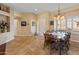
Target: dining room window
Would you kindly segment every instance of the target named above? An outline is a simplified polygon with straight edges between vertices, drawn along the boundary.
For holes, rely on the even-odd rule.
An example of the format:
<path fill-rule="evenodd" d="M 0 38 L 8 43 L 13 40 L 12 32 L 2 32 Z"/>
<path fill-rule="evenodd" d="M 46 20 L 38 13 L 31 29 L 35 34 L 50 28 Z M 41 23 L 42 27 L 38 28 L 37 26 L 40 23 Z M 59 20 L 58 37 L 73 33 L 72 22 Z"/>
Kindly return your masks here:
<path fill-rule="evenodd" d="M 79 16 L 75 16 L 73 19 L 73 31 L 79 31 Z"/>
<path fill-rule="evenodd" d="M 54 26 L 55 30 L 65 30 L 66 28 L 66 21 L 65 20 L 67 19 L 61 19 L 59 20 L 54 20 L 55 24 L 54 22 Z"/>
<path fill-rule="evenodd" d="M 67 30 L 72 30 L 72 22 L 73 22 L 71 18 L 67 18 L 69 19 L 65 19 L 67 20 L 67 25 L 66 23 L 67 27 Z"/>
<path fill-rule="evenodd" d="M 72 16 L 66 19 L 66 21 L 67 25 L 66 23 L 67 28 L 65 29 L 69 29 L 73 31 L 79 31 L 79 16 Z"/>

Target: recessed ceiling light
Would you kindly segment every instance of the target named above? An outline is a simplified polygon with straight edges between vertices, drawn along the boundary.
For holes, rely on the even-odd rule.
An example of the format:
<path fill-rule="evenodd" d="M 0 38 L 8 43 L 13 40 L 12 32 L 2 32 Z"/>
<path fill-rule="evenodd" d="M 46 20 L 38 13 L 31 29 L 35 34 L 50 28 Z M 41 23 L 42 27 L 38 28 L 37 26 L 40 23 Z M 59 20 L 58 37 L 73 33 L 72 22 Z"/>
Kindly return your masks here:
<path fill-rule="evenodd" d="M 38 11 L 38 9 L 34 9 L 34 11 Z"/>

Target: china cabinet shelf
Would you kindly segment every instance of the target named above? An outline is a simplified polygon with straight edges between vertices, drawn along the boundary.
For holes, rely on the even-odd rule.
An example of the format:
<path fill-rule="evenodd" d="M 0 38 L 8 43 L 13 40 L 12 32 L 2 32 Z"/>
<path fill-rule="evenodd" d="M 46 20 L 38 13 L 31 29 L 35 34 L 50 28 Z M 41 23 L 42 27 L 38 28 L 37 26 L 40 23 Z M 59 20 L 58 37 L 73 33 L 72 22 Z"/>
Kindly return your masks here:
<path fill-rule="evenodd" d="M 10 16 L 10 13 L 8 13 L 4 11 L 0 10 L 0 14 L 6 16 Z"/>
<path fill-rule="evenodd" d="M 10 8 L 5 5 L 4 5 L 0 3 L 0 10 L 4 11 L 5 12 L 10 13 Z"/>
<path fill-rule="evenodd" d="M 10 32 L 10 8 L 5 5 L 4 5 L 0 3 L 0 55 L 4 55 L 5 53 L 6 45 L 6 41 L 7 43 L 10 39 L 10 35 L 11 37 Z"/>
<path fill-rule="evenodd" d="M 2 4 L 0 4 L 0 33 L 10 32 L 10 8 Z"/>

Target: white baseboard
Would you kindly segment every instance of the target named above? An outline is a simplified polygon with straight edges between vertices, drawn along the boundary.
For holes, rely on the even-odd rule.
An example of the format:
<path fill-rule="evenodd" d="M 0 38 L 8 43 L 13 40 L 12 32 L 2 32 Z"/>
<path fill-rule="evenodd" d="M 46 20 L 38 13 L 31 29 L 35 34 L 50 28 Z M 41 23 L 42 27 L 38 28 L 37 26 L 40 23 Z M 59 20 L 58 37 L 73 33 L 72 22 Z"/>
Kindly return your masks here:
<path fill-rule="evenodd" d="M 77 40 L 72 40 L 70 41 L 77 42 L 79 43 L 79 41 Z"/>
<path fill-rule="evenodd" d="M 33 35 L 14 35 L 17 36 L 35 36 Z"/>

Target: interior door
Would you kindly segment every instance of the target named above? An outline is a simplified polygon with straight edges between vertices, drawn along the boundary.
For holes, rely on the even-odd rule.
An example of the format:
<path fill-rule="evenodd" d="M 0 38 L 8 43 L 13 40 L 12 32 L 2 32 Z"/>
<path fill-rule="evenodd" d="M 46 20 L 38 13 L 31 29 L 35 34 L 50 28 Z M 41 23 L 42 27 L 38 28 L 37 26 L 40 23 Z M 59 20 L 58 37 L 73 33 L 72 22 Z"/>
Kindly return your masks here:
<path fill-rule="evenodd" d="M 35 34 L 36 30 L 36 22 L 37 21 L 33 20 L 31 22 L 31 31 L 33 35 Z"/>

